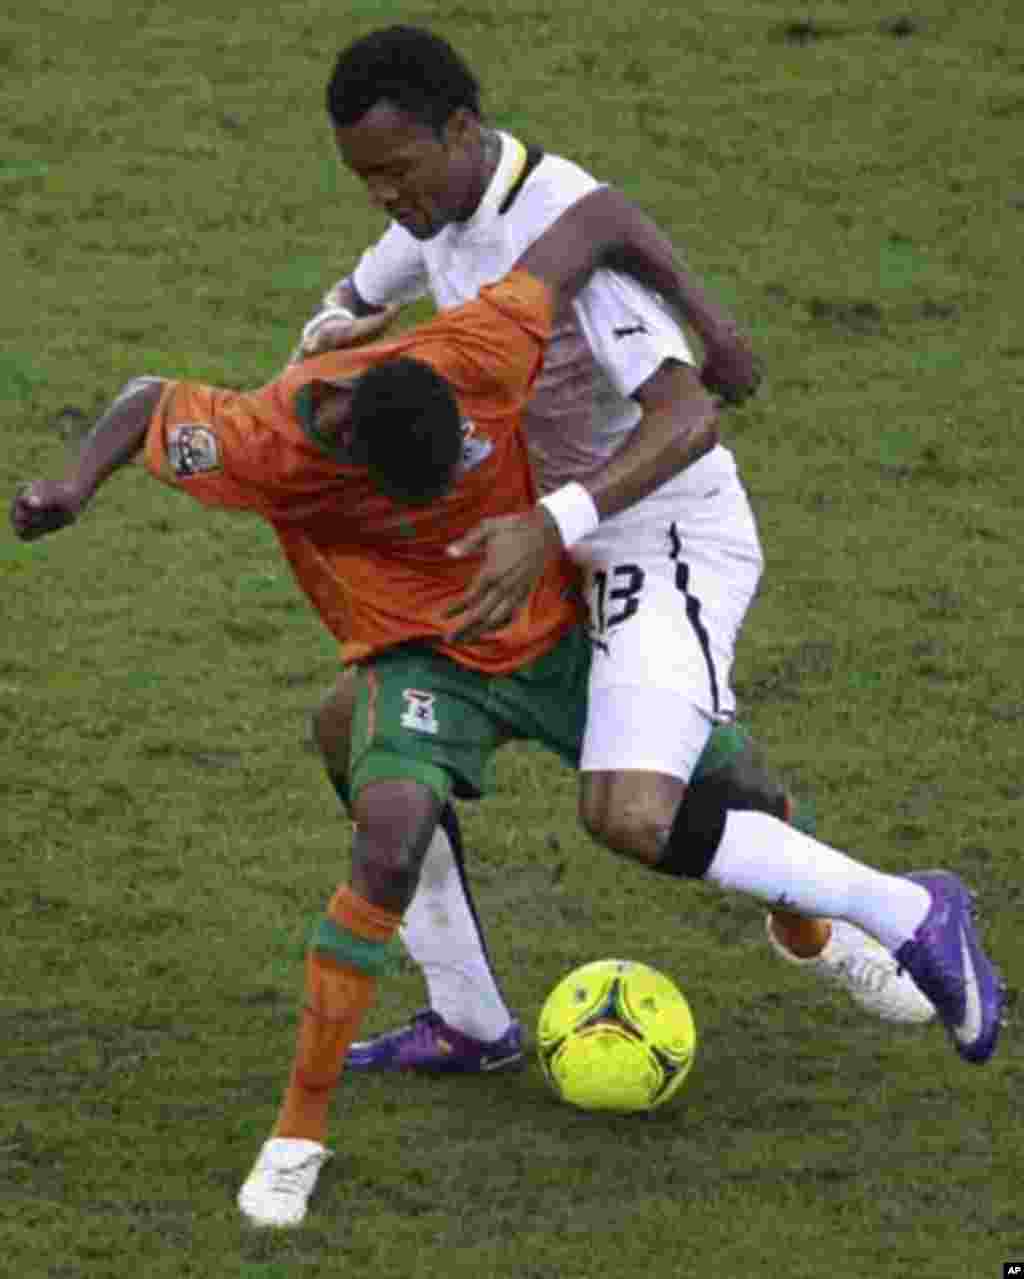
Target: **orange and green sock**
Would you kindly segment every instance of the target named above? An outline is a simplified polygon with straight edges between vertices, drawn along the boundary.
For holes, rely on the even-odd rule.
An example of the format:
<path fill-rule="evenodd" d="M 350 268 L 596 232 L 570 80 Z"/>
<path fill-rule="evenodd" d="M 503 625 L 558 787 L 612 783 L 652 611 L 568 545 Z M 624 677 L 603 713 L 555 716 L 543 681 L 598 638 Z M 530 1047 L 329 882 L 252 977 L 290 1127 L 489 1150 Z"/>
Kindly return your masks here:
<path fill-rule="evenodd" d="M 345 886 L 336 891 L 315 933 L 306 958 L 305 981 L 306 1001 L 301 1013 L 292 1072 L 273 1132 L 274 1137 L 302 1138 L 325 1144 L 330 1104 L 342 1072 L 345 1056 L 375 998 L 378 975 L 393 968 L 395 939 L 402 916 L 378 907 Z"/>

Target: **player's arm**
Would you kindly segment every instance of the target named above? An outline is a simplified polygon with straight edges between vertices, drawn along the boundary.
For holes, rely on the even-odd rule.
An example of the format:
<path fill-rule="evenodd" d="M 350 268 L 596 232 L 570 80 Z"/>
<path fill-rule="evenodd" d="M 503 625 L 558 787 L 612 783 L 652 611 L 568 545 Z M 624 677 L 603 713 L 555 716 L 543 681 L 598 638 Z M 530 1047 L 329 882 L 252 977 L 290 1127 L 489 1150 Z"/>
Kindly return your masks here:
<path fill-rule="evenodd" d="M 453 637 L 465 642 L 507 624 L 526 600 L 549 560 L 593 531 L 601 521 L 638 502 L 710 450 L 718 440 L 716 404 L 695 372 L 681 361 L 667 359 L 632 393 L 645 412 L 626 444 L 587 484 L 567 483 L 525 514 L 487 520 L 449 549 L 456 556 L 485 553 L 485 561 L 466 595 L 448 612 Z M 612 265 L 672 300 L 678 297 L 676 261 L 672 245 L 649 218 L 616 191 L 603 187 L 580 200 L 531 246 L 517 264 L 544 282 L 556 294 L 573 297 L 599 266 Z"/>
<path fill-rule="evenodd" d="M 585 486 L 572 482 L 554 491 L 527 513 L 485 520 L 467 536 L 448 549 L 455 556 L 485 553 L 486 558 L 468 592 L 448 611 L 452 637 L 466 643 L 507 624 L 526 601 L 548 562 L 594 530 L 602 519 L 636 503 L 714 447 L 718 440 L 716 406 L 694 369 L 679 361 L 667 360 L 633 393 L 644 412 L 625 445 Z"/>
<path fill-rule="evenodd" d="M 379 336 L 391 323 L 405 302 L 422 294 L 426 288 L 426 272 L 421 251 L 414 237 L 396 224 L 392 224 L 379 240 L 362 254 L 354 270 L 330 289 L 324 297 L 321 309 L 308 321 L 292 358 L 293 362 L 330 350 L 356 345 Z"/>
<path fill-rule="evenodd" d="M 643 417 L 625 445 L 587 485 L 571 484 L 545 498 L 542 508 L 558 528 L 560 547 L 568 548 L 603 520 L 635 504 L 711 449 L 718 441 L 716 405 L 695 372 L 680 360 L 667 359 L 632 393 L 643 409 Z M 574 297 L 598 267 L 611 266 L 628 273 L 671 302 L 682 298 L 680 269 L 672 246 L 653 221 L 620 193 L 607 187 L 594 191 L 570 208 L 522 257 L 519 264 L 544 281 L 554 292 Z M 541 550 L 538 537 L 534 559 L 539 561 Z M 533 515 L 539 534 L 541 511 Z"/>
<path fill-rule="evenodd" d="M 568 296 L 574 296 L 597 267 L 602 266 L 632 275 L 674 307 L 702 341 L 705 359 L 700 378 L 707 389 L 729 403 L 741 403 L 758 389 L 763 373 L 749 341 L 727 310 L 713 300 L 678 256 L 673 245 L 648 216 L 619 191 L 605 186 L 588 194 L 570 208 L 523 254 L 518 264 Z"/>
<path fill-rule="evenodd" d="M 374 339 L 387 329 L 400 309 L 398 304 L 374 305 L 363 299 L 349 275 L 338 282 L 325 294 L 320 308 L 304 327 L 300 340 L 291 357 L 292 364 L 331 350 L 354 346 Z"/>
<path fill-rule="evenodd" d="M 667 359 L 633 394 L 644 412 L 626 443 L 587 484 L 587 491 L 601 519 L 632 506 L 700 458 L 718 443 L 717 409 L 696 371 L 682 361 Z"/>
<path fill-rule="evenodd" d="M 163 392 L 164 380 L 144 376 L 129 382 L 99 420 L 82 444 L 78 457 L 62 480 L 39 480 L 23 486 L 13 500 L 10 511 L 12 527 L 19 538 L 26 541 L 34 540 L 72 524 L 102 484 L 118 469 L 136 458 L 144 444 L 150 420 Z"/>

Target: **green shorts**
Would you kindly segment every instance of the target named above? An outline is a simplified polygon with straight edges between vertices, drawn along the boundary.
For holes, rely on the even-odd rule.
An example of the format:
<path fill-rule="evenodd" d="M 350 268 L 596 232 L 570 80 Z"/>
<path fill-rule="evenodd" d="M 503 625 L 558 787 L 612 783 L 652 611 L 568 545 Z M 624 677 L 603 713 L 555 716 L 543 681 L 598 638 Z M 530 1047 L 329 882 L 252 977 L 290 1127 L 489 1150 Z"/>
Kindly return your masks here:
<path fill-rule="evenodd" d="M 444 803 L 451 794 L 460 799 L 480 798 L 490 785 L 493 755 L 500 746 L 512 740 L 533 740 L 556 752 L 571 766 L 577 766 L 586 716 L 590 642 L 582 627 L 573 627 L 552 650 L 516 671 L 502 675 L 490 675 L 461 666 L 424 645 L 410 644 L 390 649 L 357 666 L 358 689 L 352 732 L 349 785 L 353 798 L 367 783 L 384 780 L 413 780 L 431 788 Z"/>

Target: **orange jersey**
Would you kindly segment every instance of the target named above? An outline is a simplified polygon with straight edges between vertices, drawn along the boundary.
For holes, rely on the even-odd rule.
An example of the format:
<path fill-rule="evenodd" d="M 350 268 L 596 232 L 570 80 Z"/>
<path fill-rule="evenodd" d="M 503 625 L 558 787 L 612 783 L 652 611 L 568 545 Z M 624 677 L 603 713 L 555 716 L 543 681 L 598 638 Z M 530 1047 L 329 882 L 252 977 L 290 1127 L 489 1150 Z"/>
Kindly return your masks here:
<path fill-rule="evenodd" d="M 144 460 L 153 474 L 207 504 L 255 512 L 271 524 L 301 586 L 341 645 L 346 662 L 410 640 L 424 640 L 463 665 L 495 674 L 515 669 L 548 650 L 577 619 L 574 570 L 564 558 L 548 567 L 525 607 L 509 625 L 468 645 L 444 642 L 444 611 L 468 589 L 481 561 L 450 558 L 445 549 L 485 518 L 523 512 L 537 500 L 519 418 L 541 363 L 551 324 L 551 296 L 545 285 L 521 270 L 481 290 L 480 297 L 391 341 L 325 354 L 289 368 L 275 381 L 255 392 L 237 392 L 182 382 L 168 384 L 149 425 Z M 427 507 L 401 507 L 373 487 L 365 467 L 346 462 L 343 444 L 317 435 L 313 405 L 317 384 L 345 386 L 375 364 L 403 355 L 431 365 L 451 386 L 465 420 L 463 459 L 450 492 Z"/>

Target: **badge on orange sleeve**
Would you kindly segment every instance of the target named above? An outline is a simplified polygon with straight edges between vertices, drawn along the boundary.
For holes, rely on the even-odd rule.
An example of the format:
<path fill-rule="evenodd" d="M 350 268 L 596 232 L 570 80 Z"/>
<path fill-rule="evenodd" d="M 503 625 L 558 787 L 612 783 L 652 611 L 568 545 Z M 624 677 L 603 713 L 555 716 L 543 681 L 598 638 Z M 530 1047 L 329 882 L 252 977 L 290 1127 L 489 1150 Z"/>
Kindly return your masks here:
<path fill-rule="evenodd" d="M 199 424 L 181 424 L 171 428 L 168 433 L 167 456 L 177 478 L 186 478 L 197 475 L 221 471 L 220 451 L 216 435 L 208 426 Z"/>

